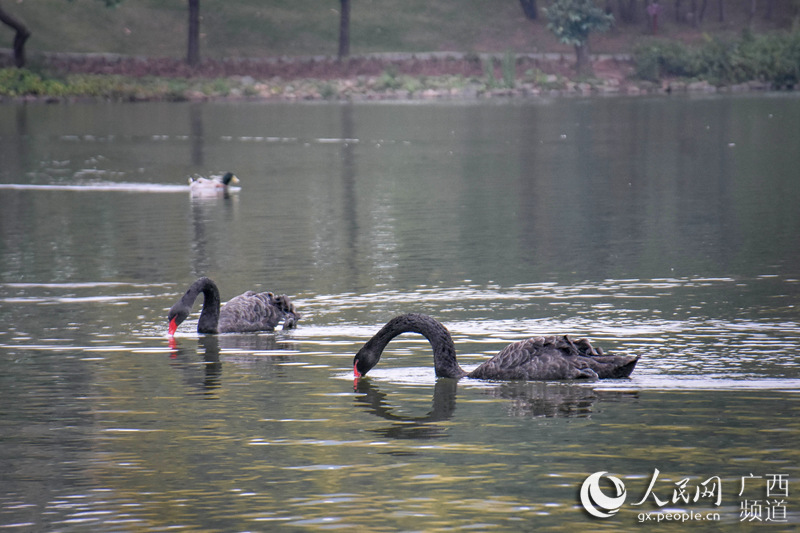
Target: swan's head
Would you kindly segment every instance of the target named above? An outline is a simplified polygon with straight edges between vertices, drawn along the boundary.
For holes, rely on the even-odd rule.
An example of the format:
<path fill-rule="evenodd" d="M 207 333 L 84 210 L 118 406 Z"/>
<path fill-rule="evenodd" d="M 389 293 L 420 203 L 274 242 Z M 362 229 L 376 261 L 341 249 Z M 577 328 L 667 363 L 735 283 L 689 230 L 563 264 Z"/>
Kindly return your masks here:
<path fill-rule="evenodd" d="M 239 183 L 239 180 L 237 176 L 236 176 L 231 172 L 227 172 L 222 178 L 222 182 L 224 185 L 237 184 Z"/>
<path fill-rule="evenodd" d="M 380 353 L 375 353 L 375 351 L 370 348 L 370 343 L 368 343 L 361 348 L 354 358 L 354 377 L 358 378 L 366 375 L 369 370 L 376 365 L 380 357 Z"/>
<path fill-rule="evenodd" d="M 168 334 L 172 337 L 180 324 L 188 317 L 190 311 L 178 301 L 170 310 L 168 314 Z"/>

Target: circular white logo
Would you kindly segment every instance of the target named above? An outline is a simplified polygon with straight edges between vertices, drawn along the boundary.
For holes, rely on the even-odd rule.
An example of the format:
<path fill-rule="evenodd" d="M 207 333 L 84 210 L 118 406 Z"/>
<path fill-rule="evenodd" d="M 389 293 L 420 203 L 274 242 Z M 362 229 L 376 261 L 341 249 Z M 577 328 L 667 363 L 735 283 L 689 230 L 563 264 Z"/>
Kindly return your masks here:
<path fill-rule="evenodd" d="M 587 512 L 596 517 L 603 518 L 607 518 L 617 513 L 620 508 L 623 504 L 626 498 L 626 491 L 624 485 L 620 479 L 610 475 L 606 476 L 607 472 L 601 471 L 591 475 L 583 482 L 580 492 L 580 496 L 581 502 Z M 604 494 L 600 488 L 600 479 L 604 476 L 610 480 L 614 486 L 616 493 L 615 497 L 609 497 Z"/>

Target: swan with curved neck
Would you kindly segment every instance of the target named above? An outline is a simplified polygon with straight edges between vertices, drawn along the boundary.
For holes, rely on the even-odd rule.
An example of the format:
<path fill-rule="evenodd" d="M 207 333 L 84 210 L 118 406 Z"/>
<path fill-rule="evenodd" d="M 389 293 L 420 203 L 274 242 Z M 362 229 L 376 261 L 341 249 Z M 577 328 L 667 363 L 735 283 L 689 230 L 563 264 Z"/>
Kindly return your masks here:
<path fill-rule="evenodd" d="M 206 277 L 201 277 L 193 283 L 179 301 L 173 305 L 168 314 L 168 334 L 173 335 L 179 326 L 189 315 L 196 299 L 201 292 L 204 298 L 202 310 L 198 322 L 197 329 L 198 333 L 209 334 L 241 332 L 273 331 L 278 324 L 283 322 L 283 329 L 293 328 L 301 316 L 296 310 L 289 298 L 285 295 L 276 296 L 270 292 L 256 293 L 251 290 L 233 298 L 221 307 L 219 290 L 214 282 Z"/>
<path fill-rule="evenodd" d="M 432 346 L 436 376 L 460 379 L 464 377 L 492 380 L 547 380 L 623 378 L 630 376 L 640 356 L 614 356 L 604 355 L 601 349 L 595 349 L 585 338 L 574 342 L 566 336 L 550 337 L 536 337 L 510 344 L 499 353 L 470 372 L 463 370 L 457 363 L 454 343 L 448 330 L 439 322 L 431 317 L 421 314 L 405 314 L 393 318 L 359 350 L 354 359 L 354 373 L 356 378 L 363 376 L 378 363 L 383 351 L 391 340 L 402 333 L 410 332 L 419 333 L 426 337 Z"/>

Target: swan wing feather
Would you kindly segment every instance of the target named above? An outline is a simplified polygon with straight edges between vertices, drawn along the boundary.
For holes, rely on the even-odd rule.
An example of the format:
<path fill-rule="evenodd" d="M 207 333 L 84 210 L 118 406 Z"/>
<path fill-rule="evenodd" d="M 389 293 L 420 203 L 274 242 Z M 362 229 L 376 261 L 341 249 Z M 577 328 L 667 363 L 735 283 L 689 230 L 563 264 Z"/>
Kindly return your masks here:
<path fill-rule="evenodd" d="M 478 367 L 470 373 L 470 377 L 482 379 L 531 380 L 598 379 L 617 377 L 627 377 L 632 371 L 638 358 L 622 356 L 609 356 L 601 355 L 603 351 L 594 349 L 588 341 L 583 339 L 574 342 L 566 336 L 556 337 L 535 337 L 510 344 L 495 356 Z"/>
<path fill-rule="evenodd" d="M 248 291 L 227 302 L 222 308 L 220 313 L 219 328 L 219 333 L 230 332 L 242 332 L 273 331 L 278 324 L 284 321 L 284 330 L 295 325 L 300 316 L 287 296 L 283 295 L 277 297 L 270 292 L 256 293 L 252 291 Z"/>

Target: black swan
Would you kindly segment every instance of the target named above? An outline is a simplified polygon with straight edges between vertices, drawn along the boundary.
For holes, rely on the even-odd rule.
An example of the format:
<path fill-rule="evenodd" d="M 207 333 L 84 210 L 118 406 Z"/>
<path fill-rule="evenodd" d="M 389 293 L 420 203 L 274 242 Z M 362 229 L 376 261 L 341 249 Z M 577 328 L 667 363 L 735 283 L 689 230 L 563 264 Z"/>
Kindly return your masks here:
<path fill-rule="evenodd" d="M 210 178 L 200 177 L 190 177 L 189 180 L 190 191 L 195 194 L 210 193 L 219 193 L 226 192 L 230 184 L 239 184 L 239 179 L 232 172 L 228 172 L 221 176 L 215 176 Z"/>
<path fill-rule="evenodd" d="M 405 314 L 393 318 L 359 350 L 354 359 L 354 373 L 356 378 L 363 376 L 377 364 L 385 347 L 395 337 L 406 332 L 420 333 L 427 338 L 433 348 L 436 377 L 460 378 L 465 377 L 490 380 L 545 380 L 622 378 L 630 376 L 640 356 L 605 356 L 601 349 L 595 349 L 585 338 L 574 342 L 566 336 L 536 337 L 510 344 L 499 353 L 470 372 L 466 372 L 458 365 L 453 340 L 447 329 L 437 320 L 422 314 Z"/>
<path fill-rule="evenodd" d="M 301 316 L 286 295 L 276 296 L 269 292 L 257 293 L 249 291 L 233 298 L 221 307 L 219 291 L 215 283 L 206 276 L 195 281 L 177 303 L 168 311 L 169 335 L 174 335 L 177 328 L 188 316 L 195 301 L 201 292 L 204 296 L 203 306 L 199 319 L 197 329 L 198 333 L 209 334 L 240 332 L 272 331 L 283 320 L 283 329 L 293 328 Z"/>

